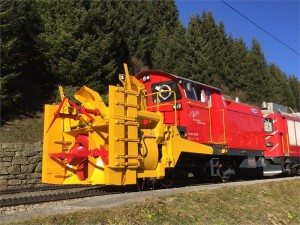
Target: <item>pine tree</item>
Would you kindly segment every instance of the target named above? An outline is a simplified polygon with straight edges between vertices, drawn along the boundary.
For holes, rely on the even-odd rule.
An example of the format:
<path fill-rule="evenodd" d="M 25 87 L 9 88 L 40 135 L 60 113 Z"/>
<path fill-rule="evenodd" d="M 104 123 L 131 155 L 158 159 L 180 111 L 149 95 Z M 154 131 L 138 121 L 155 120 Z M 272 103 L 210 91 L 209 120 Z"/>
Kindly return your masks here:
<path fill-rule="evenodd" d="M 187 70 L 187 74 L 185 76 L 196 81 L 209 84 L 209 77 L 203 73 L 209 66 L 209 62 L 205 52 L 208 51 L 208 45 L 205 39 L 202 34 L 202 28 L 203 24 L 199 15 L 191 16 L 190 19 L 187 30 L 186 39 L 187 44 L 187 48 L 185 64 L 185 69 Z"/>
<path fill-rule="evenodd" d="M 171 73 L 178 74 L 182 74 L 186 72 L 183 69 L 183 62 L 185 59 L 185 33 L 184 29 L 181 23 L 178 23 L 178 27 L 174 28 L 172 32 L 168 31 L 168 30 L 165 24 L 159 31 L 156 45 L 153 51 L 152 56 L 152 60 L 153 68 L 156 69 L 167 71 Z"/>
<path fill-rule="evenodd" d="M 291 91 L 295 100 L 295 104 L 294 105 L 290 105 L 290 107 L 294 109 L 296 111 L 300 112 L 300 83 L 298 79 L 295 75 L 291 75 L 293 76 L 290 76 L 288 80 L 290 88 L 291 88 Z"/>
<path fill-rule="evenodd" d="M 202 30 L 202 34 L 206 41 L 208 45 L 207 49 L 204 53 L 208 59 L 209 65 L 205 71 L 203 71 L 206 77 L 209 77 L 209 84 L 216 86 L 221 86 L 221 84 L 225 85 L 224 80 L 225 82 L 225 73 L 224 75 L 225 67 L 225 58 L 226 54 L 227 42 L 224 25 L 222 22 L 220 24 L 216 24 L 215 20 L 211 12 L 203 12 L 202 17 L 202 24 L 203 22 Z"/>
<path fill-rule="evenodd" d="M 246 59 L 248 56 L 248 50 L 245 43 L 242 39 L 233 39 L 230 35 L 227 40 L 228 44 L 226 50 L 225 65 L 224 73 L 226 74 L 224 78 L 225 88 L 223 84 L 221 89 L 225 89 L 225 94 L 234 96 L 239 97 L 241 101 L 245 102 L 246 100 L 245 86 L 247 85 L 245 81 L 247 74 L 247 63 Z"/>
<path fill-rule="evenodd" d="M 123 34 L 128 52 L 128 57 L 131 62 L 131 65 L 135 68 L 134 71 L 138 72 L 139 70 L 152 67 L 152 57 L 153 49 L 155 48 L 160 29 L 165 25 L 166 29 L 170 32 L 174 31 L 178 25 L 179 21 L 178 11 L 175 2 L 172 0 L 163 1 L 163 0 L 152 1 L 148 0 L 143 0 L 139 1 L 124 1 L 123 4 L 125 11 L 124 18 L 121 22 L 124 31 Z"/>
<path fill-rule="evenodd" d="M 269 87 L 266 82 L 267 78 L 266 79 L 267 73 L 267 64 L 263 53 L 260 46 L 259 42 L 255 40 L 252 41 L 252 46 L 251 50 L 248 55 L 247 60 L 247 73 L 245 77 L 244 76 L 246 86 L 244 87 L 247 95 L 247 102 L 258 105 L 265 99 L 266 94 L 269 90 L 268 91 Z"/>
<path fill-rule="evenodd" d="M 75 89 L 83 84 L 87 85 L 96 90 L 105 92 L 108 88 L 108 84 L 116 82 L 116 76 L 119 66 L 117 61 L 123 54 L 117 54 L 121 48 L 120 43 L 120 35 L 115 33 L 114 27 L 116 24 L 114 20 L 117 14 L 114 10 L 117 6 L 117 2 L 92 0 L 87 2 L 83 0 L 79 1 L 68 0 L 64 1 L 53 1 L 49 0 L 39 2 L 39 9 L 42 15 L 43 21 L 45 24 L 45 32 L 39 36 L 43 43 L 44 49 L 50 61 L 51 72 L 56 76 L 59 82 L 72 88 Z"/>
<path fill-rule="evenodd" d="M 35 1 L 17 0 L 12 1 L 1 1 L 1 96 L 1 104 L 3 116 L 7 116 L 15 111 L 24 110 L 33 110 L 38 107 L 37 103 L 47 90 L 47 86 L 45 86 L 45 81 L 47 81 L 45 60 L 44 56 L 39 49 L 37 35 L 42 32 L 43 27 L 38 13 L 35 7 Z"/>

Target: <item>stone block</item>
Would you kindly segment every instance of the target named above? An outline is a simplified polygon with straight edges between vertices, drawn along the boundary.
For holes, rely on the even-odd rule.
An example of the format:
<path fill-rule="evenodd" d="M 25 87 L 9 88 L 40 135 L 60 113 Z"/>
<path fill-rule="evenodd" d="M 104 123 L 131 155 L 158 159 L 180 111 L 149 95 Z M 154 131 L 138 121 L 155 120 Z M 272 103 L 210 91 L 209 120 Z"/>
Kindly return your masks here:
<path fill-rule="evenodd" d="M 40 141 L 35 143 L 32 145 L 36 148 L 34 149 L 41 149 L 42 147 L 42 143 Z"/>
<path fill-rule="evenodd" d="M 42 162 L 39 162 L 36 167 L 35 170 L 35 172 L 40 173 L 42 172 Z"/>
<path fill-rule="evenodd" d="M 15 176 L 17 177 L 15 178 L 22 180 L 26 180 L 26 175 L 24 174 L 20 174 Z"/>
<path fill-rule="evenodd" d="M 1 177 L 0 175 L 0 180 L 7 180 L 8 178 L 8 176 L 2 175 Z"/>
<path fill-rule="evenodd" d="M 41 183 L 41 180 L 39 179 L 27 179 L 27 184 L 32 184 Z"/>
<path fill-rule="evenodd" d="M 12 179 L 8 181 L 8 185 L 13 185 L 11 186 L 16 185 L 20 185 L 21 184 L 21 180 L 17 179 Z"/>
<path fill-rule="evenodd" d="M 14 144 L 12 143 L 2 143 L 2 148 L 3 150 L 8 149 L 14 149 Z"/>
<path fill-rule="evenodd" d="M 25 144 L 19 143 L 15 143 L 14 145 L 14 149 L 18 152 L 22 152 L 25 148 Z"/>
<path fill-rule="evenodd" d="M 21 170 L 21 169 L 20 165 L 13 165 L 7 168 L 7 172 L 12 175 L 15 175 L 20 174 Z"/>
<path fill-rule="evenodd" d="M 5 168 L 11 165 L 11 163 L 9 162 L 4 162 L 0 164 L 0 170 L 3 168 Z"/>
<path fill-rule="evenodd" d="M 39 155 L 31 156 L 33 157 L 28 157 L 28 162 L 32 164 L 33 163 L 38 163 L 42 161 L 42 156 L 40 153 Z"/>
<path fill-rule="evenodd" d="M 2 160 L 4 162 L 11 162 L 12 161 L 12 157 L 3 157 Z"/>
<path fill-rule="evenodd" d="M 14 157 L 15 156 L 15 152 L 7 151 L 3 152 L 1 152 L 0 155 L 0 157 Z"/>
<path fill-rule="evenodd" d="M 28 150 L 26 150 L 22 152 L 22 155 L 27 157 L 31 157 L 36 155 L 37 153 L 32 149 Z"/>
<path fill-rule="evenodd" d="M 28 168 L 29 172 L 28 170 L 28 173 L 33 173 L 35 171 L 36 165 L 37 164 L 30 164 Z"/>
<path fill-rule="evenodd" d="M 0 175 L 8 175 L 9 174 L 7 170 L 8 166 L 12 165 L 9 163 L 9 165 L 4 165 L 8 162 L 2 162 L 0 165 Z"/>
<path fill-rule="evenodd" d="M 29 165 L 21 165 L 21 174 L 25 174 L 29 173 Z"/>
<path fill-rule="evenodd" d="M 25 150 L 30 150 L 34 149 L 34 146 L 31 144 L 25 144 Z"/>
<path fill-rule="evenodd" d="M 16 177 L 16 175 L 9 174 L 7 177 L 8 180 L 15 179 Z"/>
<path fill-rule="evenodd" d="M 32 173 L 31 176 L 33 178 L 41 178 L 41 173 Z"/>
<path fill-rule="evenodd" d="M 12 163 L 14 165 L 28 165 L 29 163 L 26 157 L 22 156 L 17 156 L 13 158 Z"/>
<path fill-rule="evenodd" d="M 0 180 L 0 190 L 6 190 L 8 185 L 8 181 L 6 180 Z"/>

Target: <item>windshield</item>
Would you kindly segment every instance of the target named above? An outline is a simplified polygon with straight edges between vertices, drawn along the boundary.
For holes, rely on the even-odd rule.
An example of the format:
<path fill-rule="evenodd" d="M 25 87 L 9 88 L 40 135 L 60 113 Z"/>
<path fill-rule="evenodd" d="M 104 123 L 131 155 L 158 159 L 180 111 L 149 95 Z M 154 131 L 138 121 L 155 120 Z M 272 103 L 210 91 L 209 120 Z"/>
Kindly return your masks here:
<path fill-rule="evenodd" d="M 175 91 L 176 99 L 176 100 L 180 100 L 182 97 L 177 83 L 178 82 L 170 80 L 172 81 L 167 81 L 163 82 L 155 83 L 151 85 L 152 100 L 153 103 L 157 103 L 164 102 L 174 101 L 174 93 Z M 153 93 L 158 93 L 156 92 L 160 93 L 157 95 Z M 157 98 L 158 95 L 158 100 Z"/>

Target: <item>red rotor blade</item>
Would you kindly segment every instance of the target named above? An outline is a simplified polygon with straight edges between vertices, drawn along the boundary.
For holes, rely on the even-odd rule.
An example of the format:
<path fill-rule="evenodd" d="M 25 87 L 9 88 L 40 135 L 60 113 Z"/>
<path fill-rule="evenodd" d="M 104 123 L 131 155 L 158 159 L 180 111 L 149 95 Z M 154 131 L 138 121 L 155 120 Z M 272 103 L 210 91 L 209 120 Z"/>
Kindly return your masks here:
<path fill-rule="evenodd" d="M 95 121 L 95 119 L 91 116 L 89 114 L 85 109 L 86 108 L 82 107 L 79 106 L 75 103 L 70 100 L 69 99 L 69 103 L 81 113 L 88 117 L 90 120 Z"/>
<path fill-rule="evenodd" d="M 59 114 L 62 107 L 64 103 L 67 98 L 65 95 L 64 96 L 61 103 L 60 104 L 58 108 L 54 114 L 54 117 L 51 122 L 48 128 L 46 133 L 48 133 L 49 129 L 51 128 L 54 123 L 57 117 L 58 119 L 59 115 Z"/>

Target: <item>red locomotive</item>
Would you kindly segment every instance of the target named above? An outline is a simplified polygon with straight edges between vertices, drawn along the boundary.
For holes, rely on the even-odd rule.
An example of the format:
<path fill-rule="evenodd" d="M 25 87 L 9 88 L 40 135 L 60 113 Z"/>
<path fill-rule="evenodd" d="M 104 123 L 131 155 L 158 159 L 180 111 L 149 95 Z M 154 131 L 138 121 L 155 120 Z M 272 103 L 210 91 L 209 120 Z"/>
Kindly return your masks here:
<path fill-rule="evenodd" d="M 264 121 L 265 133 L 266 149 L 264 153 L 267 165 L 265 173 L 272 173 L 276 170 L 278 173 L 285 172 L 292 175 L 299 173 L 300 151 L 300 113 L 294 113 L 290 108 L 286 107 L 273 103 L 265 103 L 263 106 Z"/>
<path fill-rule="evenodd" d="M 219 89 L 214 87 L 160 71 L 144 71 L 137 74 L 136 77 L 141 83 L 145 85 L 148 95 L 148 111 L 160 111 L 164 116 L 164 123 L 167 124 L 177 125 L 182 137 L 197 142 L 213 146 L 214 152 L 212 156 L 203 156 L 186 154 L 181 156 L 181 162 L 177 168 L 187 170 L 190 168 L 194 175 L 202 175 L 221 176 L 225 179 L 234 174 L 246 171 L 248 175 L 252 168 L 256 175 L 272 175 L 282 173 L 286 173 L 295 175 L 300 173 L 300 115 L 289 113 L 284 106 L 281 112 L 279 106 L 268 102 L 269 110 L 262 110 L 255 107 L 229 100 L 225 100 Z M 172 109 L 176 104 L 176 110 Z"/>

